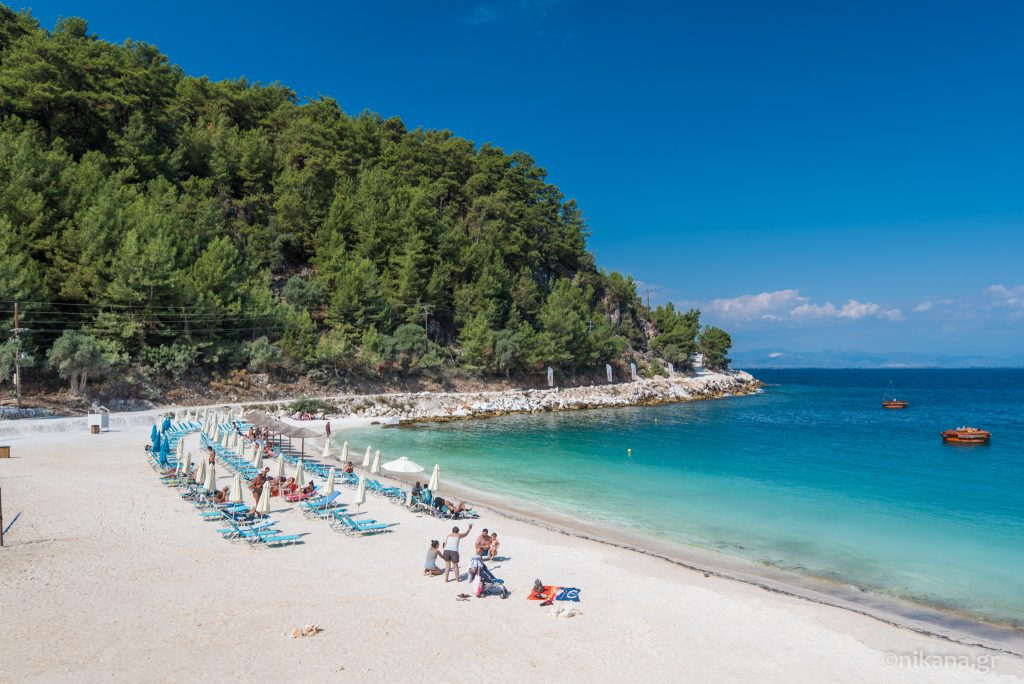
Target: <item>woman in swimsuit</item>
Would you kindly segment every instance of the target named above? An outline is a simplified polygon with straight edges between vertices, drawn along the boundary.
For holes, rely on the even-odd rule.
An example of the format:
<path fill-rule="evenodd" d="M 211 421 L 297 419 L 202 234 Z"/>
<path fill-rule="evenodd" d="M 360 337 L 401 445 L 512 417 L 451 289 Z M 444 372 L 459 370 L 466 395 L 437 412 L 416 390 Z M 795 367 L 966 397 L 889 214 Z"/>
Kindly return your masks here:
<path fill-rule="evenodd" d="M 424 576 L 439 576 L 443 571 L 436 565 L 436 558 L 444 558 L 439 550 L 439 542 L 436 540 L 432 540 L 428 549 L 423 572 Z"/>

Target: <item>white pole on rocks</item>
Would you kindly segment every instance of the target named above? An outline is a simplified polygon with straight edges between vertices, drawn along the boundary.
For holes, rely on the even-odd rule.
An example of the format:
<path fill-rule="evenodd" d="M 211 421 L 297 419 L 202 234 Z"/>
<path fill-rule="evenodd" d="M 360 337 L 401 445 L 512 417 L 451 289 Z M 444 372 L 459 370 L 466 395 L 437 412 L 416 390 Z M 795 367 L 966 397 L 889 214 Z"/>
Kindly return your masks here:
<path fill-rule="evenodd" d="M 630 366 L 631 374 L 631 379 L 632 381 L 636 381 L 638 380 L 636 364 L 631 362 Z"/>
<path fill-rule="evenodd" d="M 613 380 L 613 372 L 611 364 L 606 364 L 605 366 L 606 370 L 607 382 L 612 384 Z"/>
<path fill-rule="evenodd" d="M 547 382 L 549 387 L 554 387 L 554 377 L 553 368 L 549 366 L 547 369 Z"/>
<path fill-rule="evenodd" d="M 668 365 L 669 376 L 674 378 L 674 372 L 675 374 L 673 362 L 672 364 L 670 361 L 667 365 Z"/>

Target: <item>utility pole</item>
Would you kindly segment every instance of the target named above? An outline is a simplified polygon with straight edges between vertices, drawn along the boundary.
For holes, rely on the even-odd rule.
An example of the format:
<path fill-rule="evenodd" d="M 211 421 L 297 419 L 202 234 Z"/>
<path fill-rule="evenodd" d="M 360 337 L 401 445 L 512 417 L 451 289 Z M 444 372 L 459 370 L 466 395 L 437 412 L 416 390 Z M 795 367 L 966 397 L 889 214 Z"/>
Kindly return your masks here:
<path fill-rule="evenodd" d="M 20 359 L 21 355 L 20 338 L 19 311 L 18 303 L 14 302 L 14 334 L 17 341 L 15 353 L 15 375 L 16 397 L 16 405 L 19 410 L 21 407 L 21 372 Z"/>
<path fill-rule="evenodd" d="M 0 491 L 0 547 L 4 547 L 4 528 L 2 510 L 2 491 Z"/>
<path fill-rule="evenodd" d="M 646 288 L 646 296 L 647 308 L 650 309 L 650 288 Z"/>
<path fill-rule="evenodd" d="M 427 304 L 421 304 L 421 308 L 423 313 L 424 319 L 424 332 L 425 340 L 429 341 L 428 328 L 428 318 L 434 309 L 433 305 Z"/>

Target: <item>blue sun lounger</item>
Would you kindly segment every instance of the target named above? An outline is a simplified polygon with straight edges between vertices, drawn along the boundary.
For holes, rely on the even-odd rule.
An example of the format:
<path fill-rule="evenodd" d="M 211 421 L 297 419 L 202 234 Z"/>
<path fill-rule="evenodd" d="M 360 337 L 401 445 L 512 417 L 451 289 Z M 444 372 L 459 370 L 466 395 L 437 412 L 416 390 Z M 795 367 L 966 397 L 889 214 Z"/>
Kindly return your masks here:
<path fill-rule="evenodd" d="M 302 535 L 297 534 L 287 535 L 278 534 L 274 536 L 258 534 L 251 537 L 246 538 L 254 548 L 261 546 L 277 546 L 296 543 L 301 541 Z"/>
<path fill-rule="evenodd" d="M 340 492 L 332 492 L 330 495 L 322 496 L 318 498 L 300 502 L 299 507 L 303 515 L 308 518 L 318 518 L 325 517 L 328 512 L 340 505 L 335 503 L 336 499 L 340 496 Z"/>
<path fill-rule="evenodd" d="M 348 534 L 364 535 L 381 533 L 388 530 L 390 526 L 384 523 L 379 523 L 375 520 L 362 520 L 357 522 L 348 513 L 339 510 L 335 510 L 331 512 L 332 519 L 331 524 L 332 529 L 339 530 Z"/>
<path fill-rule="evenodd" d="M 230 527 L 226 528 L 218 529 L 217 532 L 227 539 L 233 541 L 237 541 L 260 534 L 274 534 L 278 531 L 269 529 L 277 525 L 277 521 L 263 521 L 254 525 L 238 524 L 232 523 L 229 518 L 229 523 Z"/>

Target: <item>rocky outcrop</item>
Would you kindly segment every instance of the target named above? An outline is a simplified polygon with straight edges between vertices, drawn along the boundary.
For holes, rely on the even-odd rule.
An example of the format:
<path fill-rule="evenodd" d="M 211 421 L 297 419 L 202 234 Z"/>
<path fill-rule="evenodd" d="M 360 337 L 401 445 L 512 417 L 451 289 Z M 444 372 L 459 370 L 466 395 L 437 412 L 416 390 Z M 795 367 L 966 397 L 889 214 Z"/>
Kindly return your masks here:
<path fill-rule="evenodd" d="M 678 375 L 672 378 L 643 379 L 633 382 L 566 388 L 532 389 L 469 393 L 444 393 L 430 392 L 338 397 L 334 399 L 341 414 L 347 413 L 353 417 L 376 418 L 388 423 L 407 422 L 442 421 L 498 416 L 510 414 L 654 405 L 718 398 L 752 393 L 760 387 L 760 382 L 748 373 L 740 371 L 725 373 L 702 373 L 692 376 Z"/>

